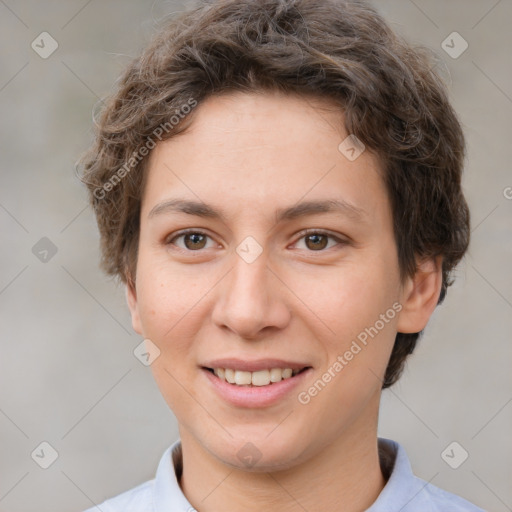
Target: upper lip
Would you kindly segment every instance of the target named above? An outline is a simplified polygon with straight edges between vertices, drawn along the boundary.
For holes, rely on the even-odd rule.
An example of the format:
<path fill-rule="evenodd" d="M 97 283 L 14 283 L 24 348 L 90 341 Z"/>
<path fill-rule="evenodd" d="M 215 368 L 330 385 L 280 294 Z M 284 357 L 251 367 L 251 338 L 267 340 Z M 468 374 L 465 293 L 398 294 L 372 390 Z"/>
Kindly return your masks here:
<path fill-rule="evenodd" d="M 252 372 L 262 370 L 276 368 L 280 368 L 282 369 L 289 368 L 293 370 L 299 370 L 311 366 L 305 363 L 289 361 L 278 359 L 270 359 L 246 360 L 235 358 L 225 358 L 221 359 L 217 359 L 206 362 L 200 366 L 211 369 L 220 368 L 225 368 L 242 371 L 248 371 Z"/>

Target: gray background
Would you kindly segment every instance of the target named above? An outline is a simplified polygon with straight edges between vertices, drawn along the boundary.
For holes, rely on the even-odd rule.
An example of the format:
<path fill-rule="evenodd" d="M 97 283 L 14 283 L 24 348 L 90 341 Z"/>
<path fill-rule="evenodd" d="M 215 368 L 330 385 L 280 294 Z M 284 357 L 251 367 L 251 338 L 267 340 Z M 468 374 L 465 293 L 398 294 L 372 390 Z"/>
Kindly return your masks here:
<path fill-rule="evenodd" d="M 1 177 L 0 198 L 0 327 L 1 331 L 0 384 L 0 512 L 80 511 L 153 477 L 163 450 L 177 437 L 176 423 L 152 379 L 151 373 L 132 354 L 141 339 L 132 331 L 123 291 L 98 270 L 98 233 L 82 187 L 74 175 L 74 162 L 91 141 L 92 107 L 107 94 L 124 66 L 150 39 L 155 21 L 165 14 L 183 9 L 184 3 L 125 0 L 20 1 L 0 0 L 0 110 Z M 383 394 L 379 434 L 403 443 L 417 475 L 492 511 L 512 511 L 512 405 L 510 333 L 512 329 L 512 199 L 511 146 L 512 89 L 510 64 L 512 5 L 511 0 L 383 0 L 376 3 L 393 27 L 414 42 L 425 44 L 439 52 L 451 75 L 450 94 L 464 126 L 469 146 L 464 188 L 472 211 L 472 244 L 443 305 L 437 309 L 400 383 Z M 447 466 L 440 453 L 455 440 L 470 454 L 458 470 Z M 455 60 L 441 48 L 441 42 L 455 30 L 469 43 L 469 48 Z M 38 466 L 30 454 L 45 440 L 60 454 L 46 471 Z M 48 31 L 60 47 L 44 60 L 30 46 L 42 31 Z M 42 237 L 49 237 L 58 252 L 44 264 L 31 250 Z"/>

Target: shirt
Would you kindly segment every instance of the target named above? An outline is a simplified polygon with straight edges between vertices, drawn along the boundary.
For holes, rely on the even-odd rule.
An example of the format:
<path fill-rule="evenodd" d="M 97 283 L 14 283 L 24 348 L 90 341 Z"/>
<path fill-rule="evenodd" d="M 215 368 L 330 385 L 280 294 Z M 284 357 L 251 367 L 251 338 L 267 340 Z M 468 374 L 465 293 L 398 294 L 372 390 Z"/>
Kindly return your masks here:
<path fill-rule="evenodd" d="M 365 512 L 485 512 L 484 510 L 456 495 L 439 488 L 414 475 L 405 450 L 398 442 L 378 437 L 378 443 L 380 462 L 384 476 L 388 478 L 387 482 L 376 500 Z M 191 512 L 195 511 L 182 492 L 178 482 L 182 471 L 182 459 L 181 440 L 179 439 L 164 452 L 159 464 L 154 478 L 83 512 Z"/>

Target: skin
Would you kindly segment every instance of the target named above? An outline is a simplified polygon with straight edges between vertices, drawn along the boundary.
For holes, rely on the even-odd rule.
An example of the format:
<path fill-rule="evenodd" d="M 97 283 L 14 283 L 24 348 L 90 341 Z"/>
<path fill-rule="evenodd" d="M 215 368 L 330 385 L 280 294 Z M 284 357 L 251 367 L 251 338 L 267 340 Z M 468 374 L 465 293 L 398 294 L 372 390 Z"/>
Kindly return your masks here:
<path fill-rule="evenodd" d="M 337 148 L 348 135 L 344 130 L 342 113 L 324 100 L 268 93 L 231 93 L 210 98 L 196 107 L 189 130 L 157 145 L 150 155 L 147 180 L 142 199 L 140 237 L 135 286 L 127 285 L 127 298 L 135 331 L 158 346 L 161 355 L 150 365 L 156 382 L 177 419 L 183 451 L 183 473 L 180 484 L 185 496 L 198 511 L 277 510 L 281 511 L 364 510 L 375 501 L 386 482 L 378 465 L 377 424 L 382 381 L 397 332 L 418 332 L 424 328 L 437 303 L 441 285 L 441 260 L 419 261 L 417 274 L 401 282 L 389 201 L 380 172 L 378 158 L 367 149 L 354 161 L 349 161 Z M 199 367 L 202 362 L 219 357 L 294 359 L 314 367 L 304 386 L 273 405 L 263 408 L 234 407 L 217 395 Z M 360 332 L 372 325 L 396 302 L 403 308 L 306 406 L 297 401 L 297 392 L 306 390 L 347 350 Z M 339 212 L 318 213 L 276 223 L 276 211 L 303 200 L 343 199 L 366 212 L 358 219 Z M 160 202 L 176 197 L 204 202 L 224 211 L 225 221 L 175 212 L 148 215 Z M 255 261 L 248 264 L 235 249 L 249 235 L 264 249 Z M 262 458 L 249 469 L 236 454 L 249 441 L 258 448 Z M 179 230 L 196 227 L 208 235 L 207 239 L 174 238 Z M 303 229 L 328 230 L 333 237 L 308 241 Z"/>

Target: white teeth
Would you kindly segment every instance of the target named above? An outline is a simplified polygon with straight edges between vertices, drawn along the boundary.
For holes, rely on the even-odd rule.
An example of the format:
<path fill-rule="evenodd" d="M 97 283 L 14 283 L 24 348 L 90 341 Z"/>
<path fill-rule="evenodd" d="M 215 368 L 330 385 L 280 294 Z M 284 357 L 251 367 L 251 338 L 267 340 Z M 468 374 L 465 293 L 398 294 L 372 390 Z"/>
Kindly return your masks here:
<path fill-rule="evenodd" d="M 231 369 L 225 369 L 225 380 L 230 383 L 234 384 L 235 382 L 235 371 Z"/>
<path fill-rule="evenodd" d="M 235 383 L 238 385 L 250 385 L 251 383 L 251 372 L 245 371 L 235 371 Z"/>
<path fill-rule="evenodd" d="M 292 369 L 287 368 L 282 371 L 282 378 L 284 379 L 288 378 L 292 376 Z"/>
<path fill-rule="evenodd" d="M 262 370 L 260 371 L 252 372 L 251 383 L 255 386 L 262 386 L 270 384 L 270 374 L 269 370 Z"/>
<path fill-rule="evenodd" d="M 254 372 L 235 370 L 227 368 L 215 368 L 214 373 L 219 379 L 227 381 L 229 383 L 241 386 L 265 386 L 270 384 L 279 382 L 282 380 L 290 378 L 300 372 L 300 370 L 293 370 L 289 368 L 274 368 L 256 371 Z"/>
<path fill-rule="evenodd" d="M 278 382 L 282 380 L 282 370 L 278 368 L 274 368 L 270 370 L 270 381 L 273 382 Z"/>

